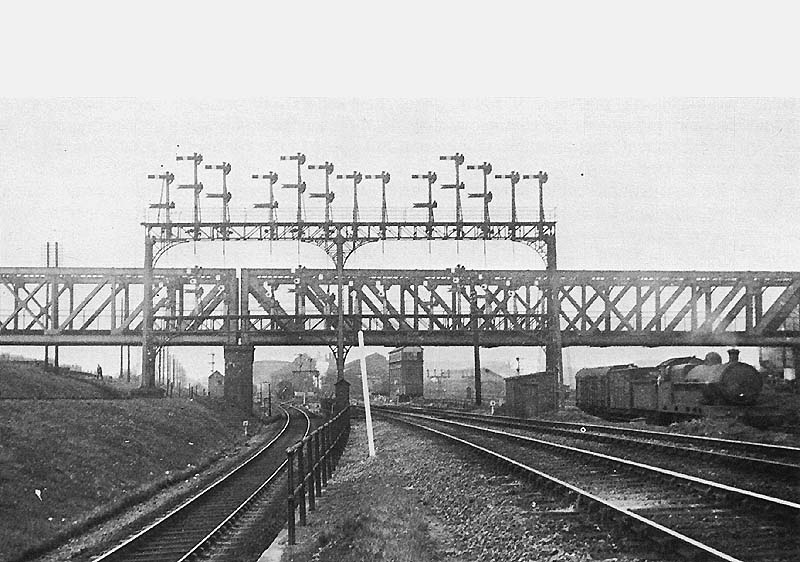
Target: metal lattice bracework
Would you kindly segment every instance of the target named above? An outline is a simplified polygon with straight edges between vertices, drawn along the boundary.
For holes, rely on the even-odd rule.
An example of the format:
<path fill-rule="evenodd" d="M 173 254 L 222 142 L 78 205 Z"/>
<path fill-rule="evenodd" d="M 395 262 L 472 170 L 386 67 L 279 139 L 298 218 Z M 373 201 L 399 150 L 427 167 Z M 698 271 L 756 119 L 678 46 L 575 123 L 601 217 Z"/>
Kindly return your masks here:
<path fill-rule="evenodd" d="M 543 345 L 546 325 L 543 292 L 536 286 L 517 286 L 509 277 L 497 277 L 487 272 L 468 272 L 462 269 L 428 272 L 367 270 L 345 271 L 342 296 L 332 299 L 338 290 L 337 271 L 301 269 L 297 271 L 259 270 L 243 270 L 243 313 L 249 320 L 242 328 L 242 338 L 256 345 L 268 345 L 288 339 L 309 344 L 332 344 L 342 320 L 346 345 L 355 345 L 357 331 L 362 330 L 370 345 L 473 345 L 475 332 L 480 332 L 482 345 Z"/>
<path fill-rule="evenodd" d="M 367 243 L 385 241 L 490 240 L 512 240 L 526 244 L 534 248 L 545 261 L 551 253 L 548 248 L 555 245 L 556 222 L 540 222 L 520 221 L 514 223 L 506 221 L 491 222 L 487 229 L 484 221 L 463 221 L 460 226 L 455 222 L 446 220 L 424 221 L 388 221 L 385 225 L 378 221 L 360 221 L 356 223 L 338 221 L 327 224 L 323 221 L 305 221 L 302 226 L 302 241 L 324 248 L 330 257 L 335 260 L 335 238 L 340 234 L 345 242 L 345 260 L 357 248 Z M 233 221 L 228 225 L 229 231 L 228 240 L 235 241 L 297 240 L 300 233 L 297 223 L 293 221 Z M 145 222 L 146 233 L 157 241 L 159 251 L 166 246 L 195 239 L 193 223 L 173 222 L 168 234 L 162 234 L 163 224 L 156 222 Z M 197 241 L 218 241 L 219 222 L 199 223 Z M 437 201 L 432 201 L 434 209 Z"/>
<path fill-rule="evenodd" d="M 703 345 L 800 346 L 800 272 L 575 271 L 472 271 L 460 269 L 429 271 L 385 270 L 351 270 L 341 272 L 342 294 L 338 294 L 339 275 L 335 269 L 242 269 L 240 278 L 230 269 L 152 269 L 152 343 L 156 345 L 223 345 L 236 342 L 259 345 L 334 345 L 341 316 L 346 346 L 354 343 L 358 329 L 364 330 L 368 345 L 472 345 L 475 332 L 480 331 L 481 345 L 546 345 L 549 326 L 548 291 L 554 286 L 558 304 L 559 330 L 563 345 L 612 346 Z M 143 269 L 39 268 L 0 268 L 0 345 L 137 345 L 140 341 L 145 307 Z"/>
<path fill-rule="evenodd" d="M 135 268 L 90 269 L 86 268 L 2 268 L 0 272 L 0 342 L 15 342 L 21 345 L 39 345 L 51 341 L 66 345 L 140 345 L 145 306 L 144 293 L 144 270 Z M 153 269 L 152 274 L 152 290 L 149 302 L 152 318 L 152 344 L 214 345 L 236 333 L 236 306 L 239 285 L 235 269 Z M 52 288 L 50 297 L 46 300 L 44 287 Z M 6 307 L 14 302 L 13 308 Z"/>
<path fill-rule="evenodd" d="M 251 324 L 242 327 L 245 336 L 266 345 L 279 341 L 329 342 L 337 324 L 337 312 L 342 311 L 348 345 L 353 343 L 357 330 L 362 329 L 371 345 L 415 344 L 436 345 L 472 345 L 475 330 L 480 332 L 481 345 L 546 345 L 551 342 L 550 318 L 557 312 L 562 345 L 793 345 L 800 342 L 800 327 L 797 318 L 800 295 L 800 272 L 731 272 L 477 271 L 455 270 L 432 271 L 354 270 L 345 272 L 342 297 L 330 302 L 337 282 L 336 271 L 303 269 L 293 272 L 286 270 L 243 270 L 242 291 L 244 313 Z M 558 305 L 551 310 L 551 293 Z"/>

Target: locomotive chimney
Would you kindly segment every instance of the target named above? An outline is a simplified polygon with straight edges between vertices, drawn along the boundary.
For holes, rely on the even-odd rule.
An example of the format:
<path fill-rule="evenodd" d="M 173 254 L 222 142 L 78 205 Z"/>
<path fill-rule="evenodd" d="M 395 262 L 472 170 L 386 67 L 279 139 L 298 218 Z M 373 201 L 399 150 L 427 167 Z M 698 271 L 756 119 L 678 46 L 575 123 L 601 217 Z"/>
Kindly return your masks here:
<path fill-rule="evenodd" d="M 729 362 L 732 363 L 737 363 L 738 361 L 739 354 L 739 350 L 735 349 L 730 349 L 729 351 L 728 349 L 729 358 Z"/>

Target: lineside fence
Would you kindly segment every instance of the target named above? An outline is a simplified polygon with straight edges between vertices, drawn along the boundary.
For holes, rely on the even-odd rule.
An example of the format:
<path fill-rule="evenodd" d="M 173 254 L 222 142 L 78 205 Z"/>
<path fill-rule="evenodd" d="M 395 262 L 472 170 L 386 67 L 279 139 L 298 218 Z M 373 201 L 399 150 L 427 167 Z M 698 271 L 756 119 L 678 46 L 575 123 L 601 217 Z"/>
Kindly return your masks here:
<path fill-rule="evenodd" d="M 347 443 L 350 431 L 350 407 L 347 407 L 302 440 L 287 449 L 288 511 L 287 515 L 289 544 L 296 544 L 295 534 L 296 530 L 295 511 L 299 511 L 299 521 L 301 525 L 306 526 L 306 511 L 316 511 L 316 497 L 322 496 L 322 489 L 326 486 Z"/>

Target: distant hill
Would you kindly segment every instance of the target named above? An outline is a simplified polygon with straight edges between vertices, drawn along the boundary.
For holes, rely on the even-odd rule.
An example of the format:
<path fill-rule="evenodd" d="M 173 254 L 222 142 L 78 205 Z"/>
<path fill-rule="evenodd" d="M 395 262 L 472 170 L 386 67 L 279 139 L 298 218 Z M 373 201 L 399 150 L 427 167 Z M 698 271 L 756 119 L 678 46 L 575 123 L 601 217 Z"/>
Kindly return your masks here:
<path fill-rule="evenodd" d="M 36 361 L 0 361 L 0 399 L 78 399 L 111 398 L 119 397 L 119 392 L 86 374 L 69 371 L 57 373 L 45 369 L 43 363 Z"/>

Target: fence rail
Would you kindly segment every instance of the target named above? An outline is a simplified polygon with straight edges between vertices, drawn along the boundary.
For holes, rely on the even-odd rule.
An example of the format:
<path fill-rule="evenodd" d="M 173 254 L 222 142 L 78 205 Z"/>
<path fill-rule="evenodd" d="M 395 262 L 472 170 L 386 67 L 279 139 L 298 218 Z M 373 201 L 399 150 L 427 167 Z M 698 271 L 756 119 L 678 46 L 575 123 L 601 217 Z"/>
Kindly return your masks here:
<path fill-rule="evenodd" d="M 296 532 L 295 511 L 299 511 L 299 521 L 301 525 L 306 526 L 306 511 L 316 511 L 316 497 L 320 497 L 332 474 L 348 440 L 350 429 L 350 410 L 348 406 L 327 422 L 300 441 L 287 449 L 288 511 L 287 515 L 289 544 L 296 545 Z"/>

